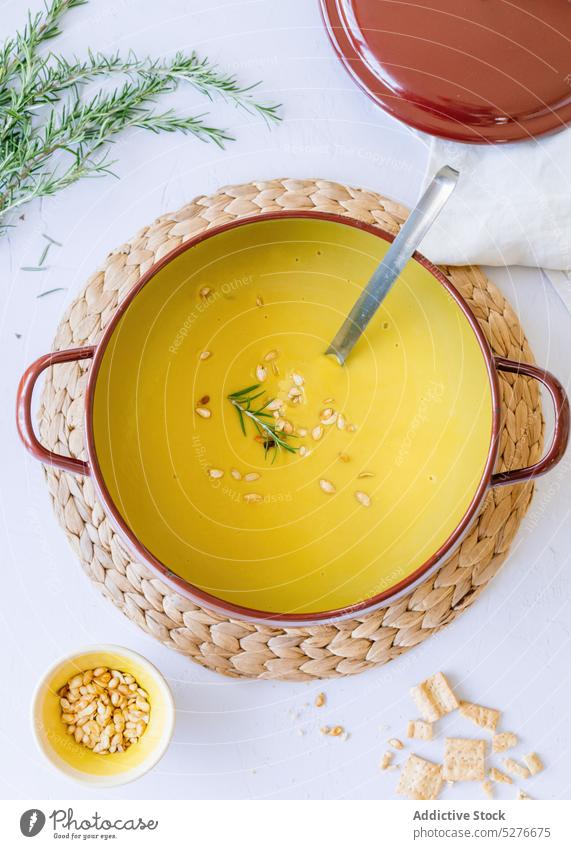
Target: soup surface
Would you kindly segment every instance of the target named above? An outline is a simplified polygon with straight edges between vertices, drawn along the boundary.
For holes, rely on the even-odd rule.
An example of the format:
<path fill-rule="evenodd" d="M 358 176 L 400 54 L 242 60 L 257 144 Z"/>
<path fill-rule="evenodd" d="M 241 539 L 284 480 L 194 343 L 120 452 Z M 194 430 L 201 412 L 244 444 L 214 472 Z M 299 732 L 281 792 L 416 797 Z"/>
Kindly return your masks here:
<path fill-rule="evenodd" d="M 256 610 L 300 614 L 347 607 L 389 589 L 421 566 L 447 539 L 465 514 L 484 471 L 491 438 L 492 418 L 491 394 L 484 358 L 470 325 L 452 298 L 431 274 L 414 260 L 409 263 L 343 368 L 323 352 L 388 246 L 381 238 L 344 224 L 307 218 L 249 223 L 192 247 L 158 272 L 136 297 L 116 327 L 102 361 L 93 405 L 95 444 L 104 481 L 123 518 L 145 547 L 173 572 L 216 597 Z M 247 414 L 247 396 L 263 392 L 250 406 L 286 446 L 282 447 Z M 258 383 L 259 389 L 235 395 Z"/>

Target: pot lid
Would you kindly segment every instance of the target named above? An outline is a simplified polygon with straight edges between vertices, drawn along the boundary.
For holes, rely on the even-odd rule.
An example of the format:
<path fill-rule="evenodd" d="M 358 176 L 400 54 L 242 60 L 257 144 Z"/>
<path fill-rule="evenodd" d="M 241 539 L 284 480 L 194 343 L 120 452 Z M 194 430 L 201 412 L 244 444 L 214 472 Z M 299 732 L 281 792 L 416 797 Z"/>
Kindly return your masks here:
<path fill-rule="evenodd" d="M 508 0 L 320 0 L 330 39 L 347 69 L 364 90 L 386 111 L 407 124 L 430 134 L 453 140 L 476 143 L 518 141 L 562 129 L 571 119 L 571 4 L 565 0 L 520 0 L 516 3 Z"/>

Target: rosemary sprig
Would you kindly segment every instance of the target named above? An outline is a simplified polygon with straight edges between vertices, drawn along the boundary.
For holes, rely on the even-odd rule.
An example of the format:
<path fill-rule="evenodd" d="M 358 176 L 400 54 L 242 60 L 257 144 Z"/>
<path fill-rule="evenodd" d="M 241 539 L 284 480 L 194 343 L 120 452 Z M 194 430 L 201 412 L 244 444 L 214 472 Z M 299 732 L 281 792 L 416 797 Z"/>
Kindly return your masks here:
<path fill-rule="evenodd" d="M 189 55 L 179 52 L 170 59 L 139 58 L 131 51 L 124 57 L 117 53 L 110 55 L 90 51 L 86 59 L 67 59 L 52 52 L 42 53 L 45 42 L 56 37 L 61 31 L 62 17 L 71 9 L 85 4 L 89 0 L 46 0 L 44 12 L 29 16 L 25 29 L 0 45 L 0 228 L 6 215 L 32 199 L 52 195 L 83 177 L 94 177 L 112 173 L 108 147 L 120 132 L 132 126 L 158 133 L 180 131 L 221 146 L 233 138 L 226 130 L 208 125 L 204 114 L 181 116 L 171 109 L 159 112 L 154 107 L 158 97 L 175 90 L 181 82 L 189 83 L 210 100 L 218 96 L 249 112 L 259 115 L 268 123 L 279 120 L 278 106 L 259 103 L 254 94 L 255 85 L 242 86 L 233 74 L 227 74 L 194 52 Z M 88 99 L 82 97 L 83 88 L 98 77 L 124 77 L 112 92 L 100 91 Z"/>
<path fill-rule="evenodd" d="M 279 450 L 283 449 L 294 454 L 299 448 L 288 443 L 288 438 L 296 438 L 277 430 L 275 425 L 273 416 L 266 410 L 271 401 L 267 399 L 257 405 L 253 404 L 266 393 L 259 391 L 261 384 L 254 384 L 236 392 L 229 394 L 228 399 L 237 411 L 242 434 L 247 435 L 246 428 L 246 421 L 250 419 L 263 442 L 265 457 L 273 450 L 273 462 Z"/>

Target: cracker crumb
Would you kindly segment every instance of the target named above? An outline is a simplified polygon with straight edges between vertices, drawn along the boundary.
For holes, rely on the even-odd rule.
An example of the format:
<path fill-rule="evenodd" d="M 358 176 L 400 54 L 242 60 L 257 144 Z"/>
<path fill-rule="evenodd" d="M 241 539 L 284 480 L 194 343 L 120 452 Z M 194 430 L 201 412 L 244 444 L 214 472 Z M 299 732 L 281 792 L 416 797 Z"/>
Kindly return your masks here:
<path fill-rule="evenodd" d="M 466 702 L 460 702 L 460 714 L 471 721 L 478 726 L 488 730 L 495 731 L 498 722 L 500 717 L 500 711 L 482 706 L 477 704 Z"/>
<path fill-rule="evenodd" d="M 482 787 L 487 798 L 492 799 L 494 798 L 493 786 L 491 780 L 487 779 L 482 782 Z"/>
<path fill-rule="evenodd" d="M 392 765 L 394 754 L 392 751 L 386 751 L 383 755 L 380 765 L 381 770 L 386 770 Z"/>
<path fill-rule="evenodd" d="M 326 695 L 322 692 L 320 692 L 316 697 L 314 702 L 315 706 L 315 707 L 319 708 L 325 705 L 326 699 Z"/>
<path fill-rule="evenodd" d="M 411 695 L 423 719 L 429 722 L 434 722 L 459 707 L 459 702 L 442 672 L 439 672 L 432 676 L 411 689 Z"/>
<path fill-rule="evenodd" d="M 495 734 L 492 739 L 492 751 L 495 753 L 500 753 L 516 746 L 518 742 L 518 738 L 516 734 L 511 732 L 500 732 L 502 733 Z"/>
<path fill-rule="evenodd" d="M 349 736 L 342 726 L 338 725 L 332 727 L 328 726 L 324 726 L 320 729 L 320 733 L 327 736 L 340 737 L 343 739 L 348 739 Z"/>
<path fill-rule="evenodd" d="M 520 789 L 519 788 L 517 798 L 519 800 L 530 800 L 533 798 L 527 794 L 527 793 Z"/>
<path fill-rule="evenodd" d="M 513 784 L 513 781 L 511 777 L 500 770 L 494 767 L 492 767 L 489 772 L 489 776 L 492 781 L 499 783 Z"/>
<path fill-rule="evenodd" d="M 389 745 L 398 750 L 403 750 L 404 746 L 403 742 L 397 738 L 392 738 L 387 741 Z"/>
<path fill-rule="evenodd" d="M 444 759 L 442 772 L 444 780 L 459 781 L 483 781 L 485 777 L 485 762 L 486 744 L 485 740 L 458 738 L 446 738 Z"/>
<path fill-rule="evenodd" d="M 520 778 L 525 779 L 530 776 L 530 772 L 528 768 L 523 766 L 519 762 L 512 758 L 507 758 L 503 760 L 504 766 L 508 773 Z"/>
<path fill-rule="evenodd" d="M 531 776 L 533 776 L 542 771 L 544 768 L 543 762 L 537 753 L 533 752 L 523 756 L 523 760 L 527 767 Z"/>
<path fill-rule="evenodd" d="M 433 736 L 433 727 L 431 723 L 420 720 L 410 720 L 407 725 L 407 737 L 409 738 L 423 740 L 431 740 Z"/>
<path fill-rule="evenodd" d="M 405 764 L 400 776 L 396 791 L 397 795 L 403 795 L 415 800 L 433 800 L 437 798 L 442 788 L 442 771 L 440 766 L 421 758 L 416 755 L 411 754 Z"/>

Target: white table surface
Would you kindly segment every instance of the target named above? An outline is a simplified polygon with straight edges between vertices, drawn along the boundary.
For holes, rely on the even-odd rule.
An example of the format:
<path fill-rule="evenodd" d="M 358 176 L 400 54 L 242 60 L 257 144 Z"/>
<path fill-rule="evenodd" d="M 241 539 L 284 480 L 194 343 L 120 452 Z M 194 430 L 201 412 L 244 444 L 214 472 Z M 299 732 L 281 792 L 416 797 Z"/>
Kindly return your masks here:
<path fill-rule="evenodd" d="M 378 771 L 387 737 L 404 736 L 406 720 L 415 716 L 408 687 L 441 668 L 447 672 L 462 696 L 503 709 L 502 727 L 522 735 L 518 754 L 539 750 L 549 769 L 528 783 L 528 791 L 539 798 L 571 798 L 571 668 L 570 459 L 537 484 L 537 495 L 503 570 L 476 604 L 447 629 L 389 666 L 352 678 L 308 684 L 228 680 L 205 670 L 149 638 L 98 595 L 83 574 L 53 516 L 39 465 L 25 454 L 15 434 L 13 404 L 17 380 L 27 364 L 50 347 L 61 311 L 111 249 L 158 215 L 224 183 L 279 176 L 322 176 L 378 190 L 409 204 L 415 200 L 425 167 L 427 142 L 377 109 L 352 83 L 335 58 L 323 28 L 316 0 L 227 0 L 92 0 L 89 6 L 70 12 L 58 49 L 80 54 L 87 48 L 162 53 L 195 48 L 250 81 L 264 79 L 261 95 L 283 103 L 283 124 L 269 132 L 261 122 L 218 103 L 211 109 L 215 120 L 233 129 L 238 139 L 223 152 L 187 137 L 130 133 L 114 146 L 119 177 L 81 183 L 52 200 L 25 208 L 25 220 L 0 243 L 1 318 L 0 373 L 2 586 L 0 620 L 2 666 L 0 794 L 7 798 L 91 798 L 95 792 L 54 773 L 34 749 L 28 712 L 33 687 L 47 664 L 75 647 L 102 642 L 115 642 L 142 652 L 162 669 L 174 690 L 178 720 L 172 745 L 157 769 L 136 783 L 100 794 L 112 798 L 392 798 L 397 775 Z M 489 272 L 517 309 L 538 359 L 569 386 L 571 374 L 571 316 L 540 270 L 509 268 Z M 0 37 L 22 24 L 27 2 L 0 0 Z M 45 243 L 42 232 L 63 243 L 50 251 L 48 272 L 23 272 L 22 266 L 36 265 Z M 443 798 L 482 799 L 481 787 L 468 783 L 445 789 Z M 441 724 L 442 732 L 478 737 L 477 729 L 454 715 Z M 340 723 L 351 733 L 347 742 L 321 736 L 319 726 Z M 187 87 L 175 99 L 182 107 L 199 112 L 206 105 Z M 419 754 L 440 759 L 442 739 L 415 747 Z M 312 701 L 322 688 L 327 695 L 327 707 L 317 711 Z M 38 293 L 61 286 L 66 290 L 38 299 Z M 497 791 L 500 798 L 513 798 L 514 787 Z"/>

